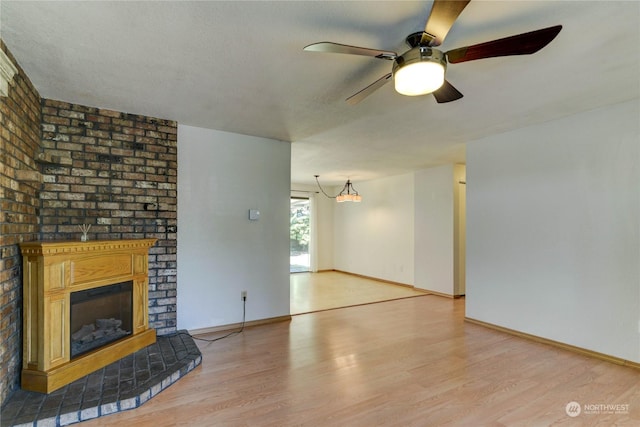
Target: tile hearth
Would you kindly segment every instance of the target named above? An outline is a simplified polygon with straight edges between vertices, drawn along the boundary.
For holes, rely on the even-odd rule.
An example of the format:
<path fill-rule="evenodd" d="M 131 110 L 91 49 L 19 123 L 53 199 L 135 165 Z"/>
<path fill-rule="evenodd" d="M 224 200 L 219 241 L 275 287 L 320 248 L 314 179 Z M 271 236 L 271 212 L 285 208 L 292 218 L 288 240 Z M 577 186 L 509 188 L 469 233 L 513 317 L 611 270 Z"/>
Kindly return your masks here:
<path fill-rule="evenodd" d="M 8 399 L 1 412 L 1 427 L 15 426 L 52 427 L 63 426 L 138 407 L 202 363 L 202 355 L 192 338 L 184 330 L 176 334 L 157 337 L 157 342 L 49 394 L 18 390 Z"/>

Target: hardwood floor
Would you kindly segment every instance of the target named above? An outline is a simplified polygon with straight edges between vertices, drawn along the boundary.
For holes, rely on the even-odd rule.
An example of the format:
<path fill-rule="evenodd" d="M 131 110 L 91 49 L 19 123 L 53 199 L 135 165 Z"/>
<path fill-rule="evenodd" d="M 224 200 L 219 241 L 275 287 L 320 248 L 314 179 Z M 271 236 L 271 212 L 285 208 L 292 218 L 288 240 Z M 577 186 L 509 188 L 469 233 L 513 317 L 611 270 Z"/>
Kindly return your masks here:
<path fill-rule="evenodd" d="M 83 426 L 372 426 L 531 426 L 640 425 L 640 371 L 563 350 L 464 322 L 464 299 L 454 300 L 432 295 L 416 297 L 294 316 L 291 321 L 247 328 L 242 334 L 216 342 L 199 344 L 203 354 L 203 364 L 139 408 L 86 422 Z M 583 413 L 574 418 L 568 416 L 565 409 L 572 400 L 583 405 L 619 405 L 620 414 L 609 414 L 600 406 L 597 413 Z"/>
<path fill-rule="evenodd" d="M 425 292 L 416 290 L 412 288 L 387 283 L 358 276 L 332 271 L 316 273 L 298 273 L 290 275 L 291 295 L 291 314 L 298 314 L 371 303 L 396 299 L 425 295 Z"/>

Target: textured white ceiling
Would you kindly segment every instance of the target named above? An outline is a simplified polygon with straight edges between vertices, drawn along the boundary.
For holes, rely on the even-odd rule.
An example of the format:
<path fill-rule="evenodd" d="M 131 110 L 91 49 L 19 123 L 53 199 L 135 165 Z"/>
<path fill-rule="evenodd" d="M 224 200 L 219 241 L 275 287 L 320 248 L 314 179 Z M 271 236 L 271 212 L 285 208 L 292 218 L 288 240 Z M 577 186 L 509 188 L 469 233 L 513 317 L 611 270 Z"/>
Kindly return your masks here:
<path fill-rule="evenodd" d="M 438 105 L 431 95 L 408 98 L 395 93 L 391 82 L 354 107 L 343 100 L 390 71 L 392 62 L 359 56 L 305 52 L 301 48 L 313 42 L 328 41 L 400 52 L 406 51 L 405 36 L 423 29 L 432 1 L 140 1 L 118 1 L 44 2 L 3 0 L 0 5 L 1 36 L 43 97 L 173 120 L 184 124 L 292 142 L 292 182 L 314 183 L 313 174 L 320 174 L 323 183 L 342 184 L 347 176 L 358 182 L 453 161 L 464 162 L 464 144 L 481 137 L 640 97 L 640 1 L 472 1 L 459 17 L 442 46 L 443 51 L 560 24 L 565 27 L 553 42 L 535 55 L 489 59 L 449 65 L 446 78 L 465 95 L 462 100 Z"/>

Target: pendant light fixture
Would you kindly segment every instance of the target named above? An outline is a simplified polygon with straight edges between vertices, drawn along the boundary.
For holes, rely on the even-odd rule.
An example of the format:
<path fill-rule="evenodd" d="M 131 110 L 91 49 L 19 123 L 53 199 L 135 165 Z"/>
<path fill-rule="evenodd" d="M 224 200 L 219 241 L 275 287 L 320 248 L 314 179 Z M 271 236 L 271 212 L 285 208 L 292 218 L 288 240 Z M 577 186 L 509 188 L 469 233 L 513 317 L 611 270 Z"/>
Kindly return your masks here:
<path fill-rule="evenodd" d="M 354 187 L 350 180 L 348 179 L 339 194 L 335 196 L 331 196 L 324 191 L 320 184 L 318 179 L 320 175 L 315 175 L 316 182 L 319 188 L 324 195 L 329 198 L 334 198 L 339 204 L 346 201 L 357 202 L 362 202 L 362 197 Z"/>

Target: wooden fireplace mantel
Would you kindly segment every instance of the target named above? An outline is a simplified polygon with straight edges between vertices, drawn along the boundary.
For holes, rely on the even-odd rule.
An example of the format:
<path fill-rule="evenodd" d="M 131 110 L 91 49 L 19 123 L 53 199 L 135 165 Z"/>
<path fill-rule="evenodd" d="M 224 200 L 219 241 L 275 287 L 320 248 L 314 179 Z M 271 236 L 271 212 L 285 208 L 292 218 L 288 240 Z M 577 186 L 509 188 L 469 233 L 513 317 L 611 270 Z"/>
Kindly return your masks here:
<path fill-rule="evenodd" d="M 154 343 L 156 338 L 155 330 L 148 328 L 148 250 L 158 239 L 136 239 L 132 240 L 107 240 L 83 242 L 77 241 L 45 241 L 27 242 L 20 244 L 23 261 L 23 351 L 22 388 L 28 390 L 49 393 L 148 345 Z M 70 296 L 72 292 L 95 288 L 125 281 L 133 281 L 133 321 L 132 334 L 112 343 L 71 359 Z"/>

